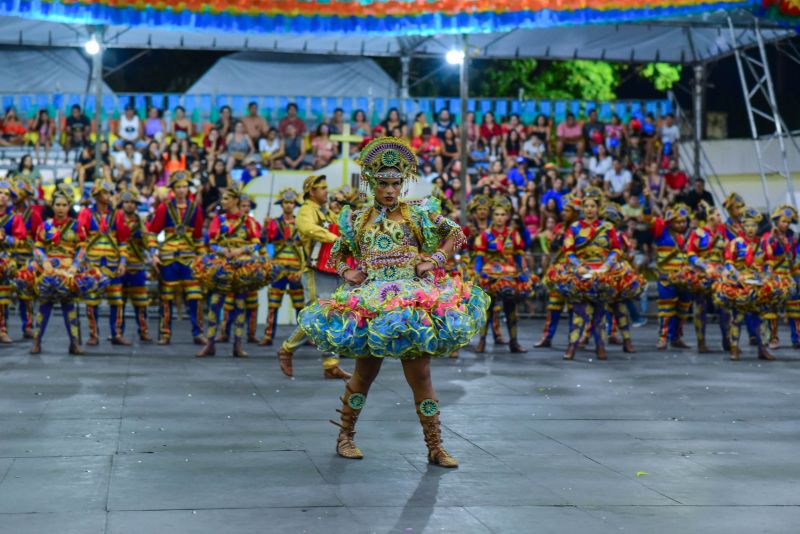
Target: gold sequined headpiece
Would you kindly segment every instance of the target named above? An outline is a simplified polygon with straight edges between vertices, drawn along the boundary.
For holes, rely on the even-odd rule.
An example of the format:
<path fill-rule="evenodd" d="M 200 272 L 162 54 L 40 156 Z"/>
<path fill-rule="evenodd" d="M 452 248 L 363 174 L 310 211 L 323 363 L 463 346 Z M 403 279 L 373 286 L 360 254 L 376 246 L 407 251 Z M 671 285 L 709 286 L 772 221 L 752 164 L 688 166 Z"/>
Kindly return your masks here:
<path fill-rule="evenodd" d="M 691 210 L 686 204 L 682 203 L 677 203 L 667 208 L 665 215 L 665 220 L 668 222 L 676 221 L 682 219 L 688 221 L 690 217 Z"/>
<path fill-rule="evenodd" d="M 179 170 L 173 172 L 170 176 L 168 186 L 170 188 L 174 188 L 179 185 L 186 185 L 188 186 L 190 182 L 189 175 L 186 171 Z"/>
<path fill-rule="evenodd" d="M 243 193 L 241 183 L 234 182 L 229 188 L 227 188 L 223 194 L 223 198 L 224 197 L 234 198 L 240 201 Z"/>
<path fill-rule="evenodd" d="M 285 202 L 292 202 L 299 206 L 301 203 L 299 196 L 299 193 L 292 188 L 290 186 L 279 191 L 277 195 L 279 199 L 274 203 L 277 205 L 281 205 Z"/>
<path fill-rule="evenodd" d="M 755 208 L 749 206 L 744 208 L 742 218 L 743 222 L 751 222 L 760 223 L 763 218 L 762 214 Z"/>
<path fill-rule="evenodd" d="M 475 211 L 477 208 L 482 207 L 489 208 L 491 204 L 491 199 L 487 195 L 481 194 L 477 194 L 468 202 L 467 207 L 468 211 L 471 212 Z"/>
<path fill-rule="evenodd" d="M 135 188 L 131 187 L 125 191 L 119 194 L 119 206 L 121 207 L 123 203 L 128 202 L 138 203 L 139 193 Z"/>
<path fill-rule="evenodd" d="M 36 193 L 33 187 L 29 181 L 23 178 L 17 178 L 14 182 L 14 186 L 18 196 L 20 197 L 31 198 L 35 197 Z"/>
<path fill-rule="evenodd" d="M 723 206 L 726 210 L 730 212 L 731 208 L 738 207 L 745 207 L 745 202 L 741 195 L 734 192 L 729 194 L 723 202 Z"/>
<path fill-rule="evenodd" d="M 91 190 L 91 196 L 95 196 L 101 192 L 104 191 L 110 194 L 114 194 L 114 185 L 110 182 L 102 180 L 96 180 Z"/>
<path fill-rule="evenodd" d="M 784 221 L 790 223 L 790 224 L 798 222 L 798 213 L 794 207 L 786 204 L 778 206 L 771 215 L 771 220 L 774 222 Z"/>
<path fill-rule="evenodd" d="M 513 211 L 513 205 L 511 201 L 507 197 L 503 196 L 499 196 L 494 199 L 492 203 L 492 211 L 499 208 L 505 210 L 510 215 Z"/>
<path fill-rule="evenodd" d="M 615 225 L 619 224 L 623 219 L 622 213 L 620 211 L 616 203 L 610 202 L 604 205 L 603 212 L 603 218 L 609 222 Z"/>
<path fill-rule="evenodd" d="M 69 186 L 65 184 L 60 184 L 53 192 L 51 198 L 51 205 L 55 203 L 58 198 L 62 198 L 66 200 L 69 204 L 73 203 L 75 199 L 75 193 L 73 189 Z"/>
<path fill-rule="evenodd" d="M 399 178 L 404 181 L 414 181 L 418 178 L 417 173 L 417 157 L 408 142 L 402 139 L 393 137 L 380 137 L 369 143 L 360 153 L 358 162 L 361 167 L 361 180 L 369 185 L 370 189 L 374 189 L 377 178 Z"/>
<path fill-rule="evenodd" d="M 564 209 L 571 209 L 576 212 L 580 212 L 582 207 L 581 199 L 576 196 L 572 194 L 567 194 L 562 198 L 563 204 Z"/>
<path fill-rule="evenodd" d="M 581 205 L 583 205 L 586 201 L 591 200 L 595 201 L 599 206 L 602 202 L 603 198 L 603 192 L 599 188 L 593 187 L 589 187 L 585 189 L 584 194 L 581 200 Z"/>

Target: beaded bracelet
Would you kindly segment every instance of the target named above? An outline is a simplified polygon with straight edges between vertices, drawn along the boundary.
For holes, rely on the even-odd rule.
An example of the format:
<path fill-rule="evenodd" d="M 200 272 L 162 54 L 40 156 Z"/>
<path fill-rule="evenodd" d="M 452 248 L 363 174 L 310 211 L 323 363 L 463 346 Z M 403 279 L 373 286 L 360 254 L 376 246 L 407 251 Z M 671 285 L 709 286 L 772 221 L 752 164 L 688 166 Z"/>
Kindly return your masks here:
<path fill-rule="evenodd" d="M 350 269 L 349 265 L 345 263 L 342 263 L 337 269 L 336 273 L 337 272 L 338 276 L 343 278 L 345 276 L 343 276 L 346 271 Z"/>
<path fill-rule="evenodd" d="M 437 251 L 430 256 L 430 260 L 435 264 L 438 269 L 444 266 L 447 260 L 447 256 L 441 251 Z"/>

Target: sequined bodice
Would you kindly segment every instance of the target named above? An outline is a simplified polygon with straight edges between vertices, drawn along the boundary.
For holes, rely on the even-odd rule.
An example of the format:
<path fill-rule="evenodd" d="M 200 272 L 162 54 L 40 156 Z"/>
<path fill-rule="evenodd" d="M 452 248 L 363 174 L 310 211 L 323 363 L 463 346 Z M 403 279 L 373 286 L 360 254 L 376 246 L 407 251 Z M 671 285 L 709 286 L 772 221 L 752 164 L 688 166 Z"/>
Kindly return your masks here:
<path fill-rule="evenodd" d="M 368 280 L 395 280 L 415 276 L 416 259 L 419 255 L 420 246 L 408 223 L 395 221 L 384 218 L 379 222 L 369 224 L 360 235 L 359 245 L 362 255 L 361 267 L 367 274 Z"/>

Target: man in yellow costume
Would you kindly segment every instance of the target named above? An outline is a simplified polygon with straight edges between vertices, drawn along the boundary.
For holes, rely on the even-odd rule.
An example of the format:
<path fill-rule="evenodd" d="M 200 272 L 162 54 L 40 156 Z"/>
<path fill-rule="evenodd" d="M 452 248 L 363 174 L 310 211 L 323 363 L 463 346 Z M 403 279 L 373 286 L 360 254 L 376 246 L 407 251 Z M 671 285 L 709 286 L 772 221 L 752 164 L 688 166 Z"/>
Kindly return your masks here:
<path fill-rule="evenodd" d="M 329 298 L 340 282 L 338 275 L 327 267 L 327 263 L 333 243 L 338 239 L 338 229 L 335 221 L 325 208 L 328 200 L 328 187 L 325 175 L 311 175 L 303 182 L 303 202 L 297 213 L 296 224 L 306 260 L 303 270 L 302 278 L 306 293 L 307 305 L 313 304 L 319 298 Z M 287 376 L 293 376 L 292 356 L 295 350 L 306 341 L 306 334 L 298 327 L 282 345 L 278 352 L 279 361 L 282 372 Z M 334 355 L 327 355 L 323 361 L 324 378 L 348 380 L 351 375 L 339 367 L 339 359 Z"/>

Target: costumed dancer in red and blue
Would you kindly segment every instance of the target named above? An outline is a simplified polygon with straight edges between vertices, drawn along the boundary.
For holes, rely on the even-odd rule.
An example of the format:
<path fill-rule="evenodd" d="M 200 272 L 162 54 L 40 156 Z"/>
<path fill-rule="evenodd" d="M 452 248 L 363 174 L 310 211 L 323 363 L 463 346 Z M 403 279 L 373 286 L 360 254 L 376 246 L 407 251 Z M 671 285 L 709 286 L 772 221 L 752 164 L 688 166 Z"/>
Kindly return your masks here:
<path fill-rule="evenodd" d="M 518 231 L 508 225 L 513 209 L 511 202 L 506 197 L 497 197 L 493 203 L 491 213 L 491 225 L 478 236 L 473 245 L 474 257 L 473 264 L 479 285 L 491 297 L 490 315 L 494 314 L 497 304 L 501 305 L 506 318 L 510 338 L 509 349 L 512 353 L 526 353 L 517 340 L 517 325 L 518 319 L 517 302 L 527 297 L 532 291 L 536 281 L 526 268 L 524 259 L 525 245 Z M 475 353 L 484 353 L 490 317 L 481 329 L 479 341 Z"/>
<path fill-rule="evenodd" d="M 549 277 L 548 284 L 563 294 L 566 300 L 573 302 L 573 312 L 570 326 L 569 343 L 563 358 L 572 361 L 577 350 L 581 335 L 585 329 L 594 338 L 597 360 L 606 360 L 605 334 L 606 305 L 616 295 L 616 289 L 612 281 L 606 275 L 616 267 L 620 250 L 619 240 L 614 225 L 599 218 L 603 196 L 601 191 L 595 188 L 590 188 L 585 191 L 582 201 L 582 219 L 572 224 L 566 232 L 563 248 L 567 261 L 558 271 Z"/>
<path fill-rule="evenodd" d="M 706 342 L 706 329 L 708 313 L 712 310 L 713 303 L 712 292 L 713 284 L 720 278 L 725 262 L 724 256 L 728 241 L 726 228 L 722 221 L 722 216 L 717 208 L 702 201 L 696 213 L 698 227 L 691 232 L 686 247 L 688 266 L 679 276 L 688 281 L 694 298 L 694 323 L 698 353 L 708 353 L 709 349 Z M 718 307 L 719 324 L 722 336 L 723 351 L 730 352 L 730 336 L 729 331 L 730 315 L 724 307 Z"/>
<path fill-rule="evenodd" d="M 561 220 L 554 229 L 554 236 L 550 244 L 550 255 L 552 259 L 548 271 L 554 271 L 567 261 L 563 246 L 565 234 L 569 227 L 579 219 L 581 210 L 581 199 L 572 195 L 566 195 L 563 199 L 563 208 L 560 215 Z M 550 347 L 557 330 L 564 307 L 567 303 L 563 295 L 555 289 L 550 288 L 547 294 L 546 317 L 542 337 L 534 346 L 535 348 Z"/>
<path fill-rule="evenodd" d="M 85 255 L 86 234 L 84 226 L 71 216 L 74 193 L 69 187 L 61 187 L 54 191 L 51 205 L 54 216 L 46 220 L 39 228 L 34 247 L 35 262 L 28 267 L 34 274 L 34 282 L 25 289 L 29 291 L 35 289 L 39 305 L 31 354 L 40 354 L 42 347 L 42 342 L 52 311 L 56 304 L 60 305 L 69 339 L 69 353 L 75 355 L 83 354 L 79 341 L 79 324 L 77 301 L 89 291 L 98 291 L 104 278 L 99 271 L 86 268 Z M 27 282 L 27 277 L 21 280 Z"/>
<path fill-rule="evenodd" d="M 169 183 L 172 193 L 170 198 L 158 206 L 148 227 L 151 241 L 149 247 L 152 262 L 160 277 L 159 291 L 160 301 L 160 328 L 159 345 L 168 345 L 171 341 L 172 331 L 173 303 L 179 291 L 183 291 L 184 299 L 188 309 L 194 343 L 204 345 L 208 342 L 202 332 L 202 289 L 192 270 L 192 265 L 195 259 L 204 252 L 203 233 L 203 214 L 196 198 L 192 199 L 189 194 L 189 175 L 183 171 L 176 171 L 171 175 Z M 155 238 L 163 231 L 166 236 L 160 246 Z"/>
<path fill-rule="evenodd" d="M 147 288 L 148 272 L 151 261 L 149 253 L 149 245 L 151 240 L 145 224 L 138 212 L 138 200 L 139 194 L 136 189 L 130 188 L 119 195 L 119 209 L 117 213 L 118 220 L 117 225 L 121 233 L 125 234 L 127 261 L 125 274 L 121 277 L 124 299 L 132 304 L 135 314 L 139 339 L 146 342 L 151 341 L 149 334 L 147 309 L 150 303 Z M 122 323 L 122 335 L 125 331 L 125 319 L 123 306 Z"/>
<path fill-rule="evenodd" d="M 745 208 L 745 202 L 742 196 L 735 192 L 731 192 L 723 202 L 723 207 L 728 212 L 728 217 L 725 222 L 725 231 L 727 243 L 743 235 L 743 224 L 742 219 Z M 749 342 L 751 346 L 756 345 L 757 341 L 758 328 L 759 320 L 757 315 L 752 313 L 745 313 L 745 322 L 749 338 Z"/>
<path fill-rule="evenodd" d="M 768 314 L 781 306 L 790 292 L 788 286 L 782 287 L 785 281 L 772 277 L 770 271 L 773 259 L 769 244 L 764 249 L 762 240 L 758 237 L 758 228 L 763 216 L 755 209 L 748 207 L 744 209 L 743 224 L 743 235 L 738 236 L 728 244 L 725 255 L 726 263 L 726 272 L 714 286 L 715 302 L 731 310 L 730 337 L 730 360 L 739 360 L 741 355 L 739 344 L 740 330 L 747 314 L 756 318 L 756 342 L 759 359 L 774 360 L 775 358 L 769 351 L 765 341 L 767 327 L 761 316 Z"/>
<path fill-rule="evenodd" d="M 17 178 L 14 182 L 17 197 L 14 202 L 14 210 L 23 220 L 27 233 L 26 238 L 18 240 L 15 244 L 13 253 L 20 273 L 27 272 L 32 276 L 33 271 L 26 268 L 33 259 L 33 246 L 40 226 L 42 222 L 40 206 L 31 205 L 31 200 L 35 198 L 36 194 L 32 185 L 27 179 Z M 35 297 L 33 291 L 18 291 L 18 301 L 23 337 L 28 339 L 33 338 Z"/>
<path fill-rule="evenodd" d="M 13 201 L 16 196 L 16 191 L 10 182 L 6 180 L 0 180 L 0 231 L 0 343 L 12 343 L 7 327 L 9 316 L 9 310 L 14 293 L 14 282 L 17 272 L 17 263 L 14 257 L 14 251 L 17 244 L 27 238 L 27 231 L 22 217 L 13 210 Z"/>
<path fill-rule="evenodd" d="M 689 315 L 693 301 L 693 297 L 689 290 L 688 282 L 679 276 L 686 263 L 686 235 L 691 210 L 684 204 L 678 203 L 668 208 L 663 219 L 657 217 L 652 220 L 652 232 L 656 249 L 656 263 L 658 271 L 658 299 L 659 337 L 657 348 L 664 351 L 669 344 L 674 348 L 689 348 L 682 338 L 684 324 Z"/>
<path fill-rule="evenodd" d="M 78 223 L 83 227 L 87 237 L 85 248 L 86 262 L 89 267 L 99 270 L 110 280 L 103 293 L 110 308 L 109 324 L 112 345 L 130 345 L 130 341 L 124 338 L 122 332 L 122 325 L 124 310 L 122 279 L 126 271 L 127 255 L 125 239 L 127 227 L 122 224 L 111 204 L 114 187 L 110 182 L 96 180 L 91 192 L 94 202 L 92 206 L 82 209 L 78 215 Z M 92 292 L 84 298 L 89 329 L 89 339 L 85 342 L 89 346 L 99 345 L 98 328 L 98 309 L 101 299 L 101 292 Z"/>
<path fill-rule="evenodd" d="M 251 216 L 240 211 L 241 191 L 234 185 L 224 192 L 220 201 L 222 211 L 214 216 L 209 226 L 207 237 L 209 254 L 195 262 L 195 269 L 198 273 L 198 277 L 210 291 L 210 306 L 207 318 L 207 345 L 195 355 L 201 357 L 214 356 L 217 330 L 221 310 L 226 294 L 232 293 L 234 297 L 234 309 L 230 312 L 234 322 L 232 356 L 241 358 L 247 356 L 242 347 L 245 328 L 246 296 L 248 292 L 257 290 L 269 282 L 270 268 L 270 261 L 259 255 L 261 227 Z"/>
<path fill-rule="evenodd" d="M 797 261 L 796 254 L 797 244 L 794 237 L 789 232 L 790 225 L 798 223 L 798 214 L 794 207 L 787 205 L 780 205 L 771 213 L 772 228 L 763 235 L 761 248 L 771 252 L 771 274 L 791 289 L 786 305 L 786 314 L 789 321 L 790 327 L 795 327 L 800 305 L 794 278 L 794 265 Z M 778 327 L 778 309 L 765 313 L 761 318 L 767 322 L 769 333 L 769 349 L 775 349 L 779 348 Z"/>
<path fill-rule="evenodd" d="M 273 345 L 279 312 L 284 296 L 288 295 L 297 314 L 305 305 L 305 296 L 301 278 L 305 257 L 301 240 L 295 221 L 295 209 L 301 202 L 299 193 L 291 188 L 286 188 L 278 192 L 278 200 L 274 203 L 282 208 L 282 213 L 279 217 L 265 219 L 264 234 L 265 242 L 273 244 L 274 250 L 272 261 L 275 274 L 268 291 L 268 316 L 264 336 L 259 345 Z"/>

